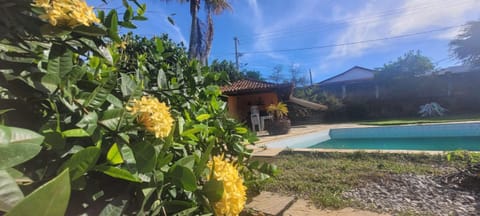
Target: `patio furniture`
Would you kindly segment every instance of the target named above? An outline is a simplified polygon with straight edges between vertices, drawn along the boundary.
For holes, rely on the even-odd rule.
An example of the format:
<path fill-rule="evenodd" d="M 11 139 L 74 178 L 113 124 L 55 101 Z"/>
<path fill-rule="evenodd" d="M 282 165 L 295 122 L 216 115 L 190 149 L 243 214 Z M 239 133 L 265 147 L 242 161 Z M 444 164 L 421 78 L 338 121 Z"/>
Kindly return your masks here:
<path fill-rule="evenodd" d="M 263 130 L 262 127 L 262 126 L 259 115 L 257 114 L 252 114 L 251 117 L 252 130 L 255 131 L 259 131 Z"/>
<path fill-rule="evenodd" d="M 268 115 L 264 116 L 261 116 L 260 119 L 260 129 L 261 131 L 265 130 L 265 120 L 270 119 L 270 120 L 274 118 L 273 117 L 272 115 Z"/>

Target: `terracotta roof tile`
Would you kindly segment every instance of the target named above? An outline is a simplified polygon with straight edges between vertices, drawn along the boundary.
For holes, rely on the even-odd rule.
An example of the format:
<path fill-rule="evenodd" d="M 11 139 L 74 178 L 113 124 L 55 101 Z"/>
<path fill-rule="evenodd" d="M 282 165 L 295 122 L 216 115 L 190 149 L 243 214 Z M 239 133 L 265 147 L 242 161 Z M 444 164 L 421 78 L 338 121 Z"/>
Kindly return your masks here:
<path fill-rule="evenodd" d="M 244 79 L 233 82 L 231 85 L 222 86 L 221 89 L 223 93 L 227 95 L 232 94 L 245 93 L 263 91 L 272 90 L 280 88 L 283 88 L 291 86 L 291 84 L 278 84 L 261 81 L 257 80 L 249 79 Z"/>

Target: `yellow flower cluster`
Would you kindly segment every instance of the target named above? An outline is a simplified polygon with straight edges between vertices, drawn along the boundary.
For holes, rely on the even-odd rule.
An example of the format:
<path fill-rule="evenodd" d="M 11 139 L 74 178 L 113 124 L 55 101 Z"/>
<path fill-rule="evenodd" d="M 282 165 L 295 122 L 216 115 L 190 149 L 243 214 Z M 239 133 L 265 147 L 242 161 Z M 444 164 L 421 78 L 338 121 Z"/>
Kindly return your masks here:
<path fill-rule="evenodd" d="M 43 8 L 47 13 L 40 16 L 40 17 L 49 21 L 50 24 L 54 26 L 64 26 L 75 27 L 81 25 L 89 26 L 93 23 L 97 23 L 100 22 L 93 11 L 93 7 L 89 7 L 84 0 L 34 0 L 34 6 Z"/>
<path fill-rule="evenodd" d="M 156 138 L 164 137 L 168 136 L 171 130 L 174 121 L 169 111 L 169 107 L 163 102 L 159 102 L 157 98 L 144 96 L 139 100 L 133 100 L 133 106 L 128 106 L 125 108 L 133 114 L 138 114 L 137 121 L 145 127 L 147 131 L 154 133 Z"/>
<path fill-rule="evenodd" d="M 238 215 L 243 209 L 245 205 L 246 199 L 246 188 L 243 184 L 243 180 L 234 166 L 223 158 L 223 156 L 215 156 L 213 160 L 209 161 L 208 166 L 211 170 L 213 167 L 213 178 L 219 181 L 223 181 L 224 192 L 222 197 L 219 201 L 214 204 L 215 215 L 224 216 L 231 216 Z"/>

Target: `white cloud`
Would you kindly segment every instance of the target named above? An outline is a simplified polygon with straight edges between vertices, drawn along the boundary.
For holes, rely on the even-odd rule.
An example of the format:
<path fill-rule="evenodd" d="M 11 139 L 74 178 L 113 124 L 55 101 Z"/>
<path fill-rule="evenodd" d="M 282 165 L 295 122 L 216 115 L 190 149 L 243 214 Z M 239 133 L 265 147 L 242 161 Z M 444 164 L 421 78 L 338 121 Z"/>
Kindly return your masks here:
<path fill-rule="evenodd" d="M 478 18 L 476 12 L 480 6 L 480 1 L 476 0 L 460 0 L 456 1 L 446 0 L 405 0 L 397 5 L 387 4 L 385 2 L 371 1 L 364 6 L 360 11 L 344 15 L 346 18 L 357 17 L 360 19 L 350 22 L 345 30 L 338 33 L 338 38 L 335 43 L 338 44 L 382 38 L 431 30 L 449 26 L 460 25 L 470 20 Z M 347 57 L 357 57 L 363 55 L 366 51 L 375 47 L 385 47 L 396 42 L 392 40 L 383 41 L 336 47 L 331 52 L 328 59 L 335 59 Z M 432 39 L 450 40 L 457 34 L 459 29 L 455 28 L 450 30 L 430 34 L 426 34 L 422 37 L 428 37 Z M 371 17 L 367 19 L 362 19 L 362 17 Z"/>
<path fill-rule="evenodd" d="M 248 0 L 251 16 L 249 19 L 252 29 L 252 36 L 247 39 L 252 45 L 249 50 L 259 50 L 264 51 L 288 48 L 287 46 L 292 46 L 292 43 L 286 43 L 281 40 L 289 39 L 291 42 L 294 35 L 291 37 L 286 37 L 286 35 L 291 35 L 290 29 L 298 29 L 299 27 L 308 28 L 308 24 L 325 18 L 319 15 L 318 10 L 322 5 L 320 1 L 310 1 L 306 0 L 300 1 L 295 1 L 285 4 L 281 4 L 275 5 L 275 10 L 266 7 L 274 7 L 272 4 L 260 4 L 255 0 Z M 288 55 L 278 52 L 269 52 L 265 53 L 250 55 L 256 58 L 260 55 L 265 56 L 276 61 L 285 63 L 289 61 Z M 244 19 L 249 14 L 239 17 Z M 275 11 L 279 11 L 276 15 L 271 13 Z M 268 14 L 263 12 L 268 10 Z"/>
<path fill-rule="evenodd" d="M 438 38 L 437 39 L 447 40 L 451 40 L 455 38 L 464 30 L 465 26 L 459 26 L 461 27 L 456 27 L 440 33 L 434 37 Z"/>
<path fill-rule="evenodd" d="M 353 20 L 348 23 L 346 30 L 340 33 L 338 39 L 336 40 L 336 44 L 340 44 L 352 42 L 366 40 L 364 39 L 377 38 L 381 35 L 388 34 L 388 29 L 381 28 L 381 22 L 368 22 L 368 20 L 364 20 L 363 22 L 356 22 L 350 17 L 369 17 L 377 11 L 378 6 L 375 4 L 367 4 L 364 9 L 357 13 L 353 14 L 348 14 L 346 20 Z M 380 43 L 378 42 L 374 43 L 363 43 L 352 45 L 335 47 L 329 57 L 330 58 L 335 58 L 347 56 L 357 56 L 362 54 L 365 50 L 371 46 Z"/>
<path fill-rule="evenodd" d="M 438 27 L 462 24 L 467 18 L 466 13 L 476 11 L 480 5 L 480 1 L 476 0 L 470 0 L 448 1 L 442 0 L 430 1 L 427 5 L 424 0 L 407 0 L 403 6 L 405 9 L 401 15 L 391 21 L 392 35 L 402 34 L 414 31 L 419 31 L 423 30 L 427 27 Z"/>

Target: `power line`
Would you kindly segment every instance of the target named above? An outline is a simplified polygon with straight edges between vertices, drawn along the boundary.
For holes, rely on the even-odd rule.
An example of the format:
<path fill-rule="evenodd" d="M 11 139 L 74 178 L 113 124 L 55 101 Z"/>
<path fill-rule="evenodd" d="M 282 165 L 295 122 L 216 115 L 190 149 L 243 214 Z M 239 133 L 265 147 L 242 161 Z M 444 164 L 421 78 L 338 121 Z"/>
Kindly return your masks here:
<path fill-rule="evenodd" d="M 246 52 L 242 52 L 242 54 L 253 54 L 264 53 L 285 52 L 300 51 L 304 50 L 321 49 L 342 46 L 354 45 L 358 44 L 376 42 L 380 41 L 396 39 L 410 37 L 418 35 L 426 34 L 434 32 L 443 31 L 454 28 L 465 26 L 465 24 L 461 24 L 463 25 L 458 25 L 445 27 L 431 30 L 427 31 L 413 33 L 394 36 L 388 37 L 379 38 L 366 40 L 351 42 L 336 44 L 332 44 L 317 46 L 308 47 L 296 48 L 287 49 L 269 50 L 262 50 Z"/>
<path fill-rule="evenodd" d="M 337 28 L 341 26 L 340 25 L 352 23 L 354 20 L 353 24 L 358 24 L 375 23 L 379 21 L 385 21 L 384 17 L 389 16 L 393 16 L 398 14 L 404 11 L 399 11 L 395 13 L 385 13 L 390 11 L 394 11 L 411 8 L 416 9 L 404 14 L 407 15 L 425 11 L 420 9 L 430 8 L 429 12 L 434 12 L 431 7 L 427 6 L 431 4 L 425 4 L 424 7 L 419 8 L 418 5 L 415 7 L 405 7 L 394 9 L 384 11 L 373 16 L 369 16 L 359 17 L 337 20 L 331 22 L 323 25 L 308 28 L 302 31 L 293 31 L 291 28 L 287 30 L 282 30 L 269 32 L 265 32 L 258 34 L 253 34 L 253 37 L 245 38 L 241 41 L 254 41 L 257 39 L 267 39 L 287 37 L 293 35 L 308 32 L 319 32 L 327 30 L 331 30 L 333 25 L 337 25 L 333 27 L 333 28 Z M 440 5 L 443 7 L 456 7 L 461 5 L 467 3 L 466 1 L 455 1 L 453 5 Z M 308 26 L 312 26 L 315 24 L 307 25 Z M 368 18 L 366 19 L 360 19 L 362 18 Z M 304 27 L 300 29 L 305 29 Z"/>

